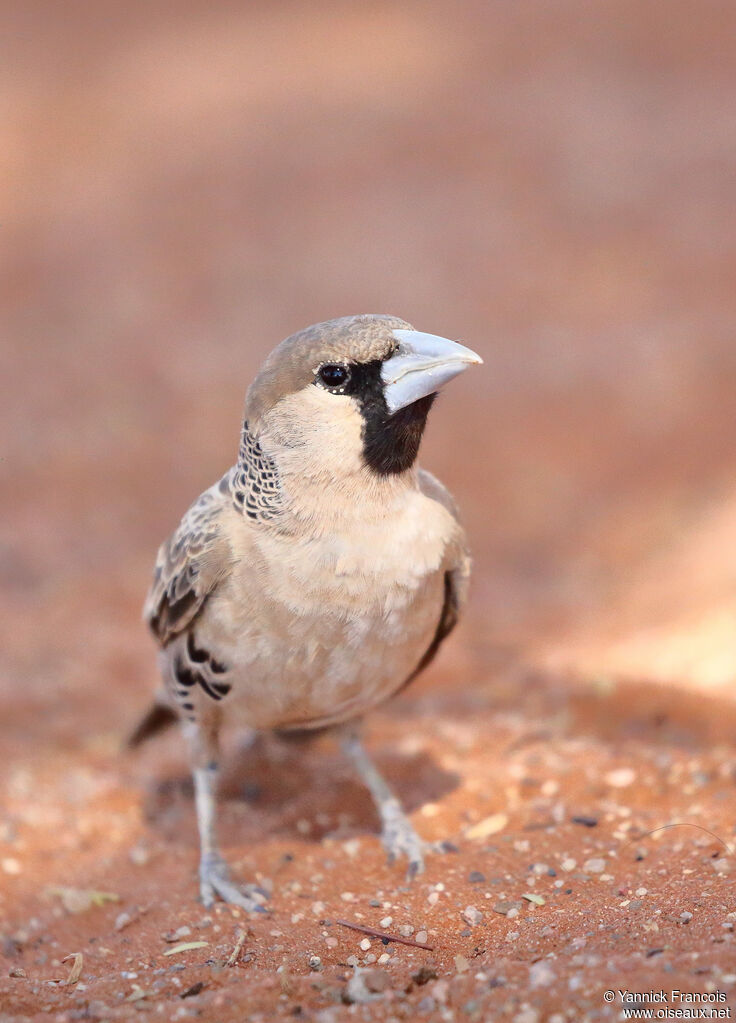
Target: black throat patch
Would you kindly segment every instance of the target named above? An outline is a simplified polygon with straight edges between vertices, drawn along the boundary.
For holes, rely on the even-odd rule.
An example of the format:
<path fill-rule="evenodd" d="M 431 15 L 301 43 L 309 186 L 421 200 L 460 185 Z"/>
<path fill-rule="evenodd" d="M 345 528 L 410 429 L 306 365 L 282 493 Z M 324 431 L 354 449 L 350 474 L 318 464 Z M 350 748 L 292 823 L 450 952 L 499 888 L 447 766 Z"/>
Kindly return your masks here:
<path fill-rule="evenodd" d="M 381 476 L 401 473 L 411 468 L 417 457 L 428 414 L 436 396 L 432 394 L 420 399 L 391 415 L 386 405 L 381 377 L 382 361 L 376 360 L 371 362 L 351 365 L 351 379 L 342 392 L 353 396 L 358 400 L 363 421 L 363 452 L 366 463 L 372 471 Z"/>

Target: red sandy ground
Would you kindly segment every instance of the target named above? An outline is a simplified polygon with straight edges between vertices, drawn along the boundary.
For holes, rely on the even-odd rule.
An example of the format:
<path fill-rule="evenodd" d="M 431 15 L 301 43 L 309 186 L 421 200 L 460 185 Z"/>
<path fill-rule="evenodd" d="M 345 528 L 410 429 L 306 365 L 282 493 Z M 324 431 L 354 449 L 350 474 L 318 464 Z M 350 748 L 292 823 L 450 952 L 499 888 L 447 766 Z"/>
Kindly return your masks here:
<path fill-rule="evenodd" d="M 736 7 L 714 2 L 334 5 L 148 4 L 137 11 L 105 0 L 95 4 L 4 4 L 2 37 L 13 42 L 0 67 L 6 188 L 2 197 L 8 337 L 3 368 L 0 555 L 3 589 L 0 862 L 0 1020 L 125 1019 L 496 1020 L 533 1023 L 620 1019 L 621 1001 L 605 1002 L 605 990 L 723 992 L 736 1004 L 736 764 L 736 490 L 733 195 Z M 249 918 L 221 904 L 208 913 L 194 899 L 197 850 L 190 785 L 180 740 L 172 733 L 132 756 L 119 747 L 155 685 L 154 650 L 138 619 L 155 549 L 192 497 L 218 476 L 234 454 L 243 390 L 265 352 L 289 331 L 327 316 L 367 310 L 396 312 L 422 328 L 463 338 L 485 355 L 486 367 L 454 383 L 433 413 L 422 460 L 448 483 L 462 505 L 477 561 L 468 616 L 425 677 L 367 721 L 367 743 L 426 838 L 451 838 L 459 852 L 433 857 L 413 884 L 384 859 L 370 802 L 327 737 L 307 746 L 264 737 L 246 751 L 231 735 L 222 807 L 223 842 L 237 875 L 272 890 L 268 915 Z M 364 938 L 339 920 L 421 938 L 432 950 Z M 75 953 L 84 957 L 76 984 L 67 980 Z M 117 899 L 86 906 L 90 889 Z"/>

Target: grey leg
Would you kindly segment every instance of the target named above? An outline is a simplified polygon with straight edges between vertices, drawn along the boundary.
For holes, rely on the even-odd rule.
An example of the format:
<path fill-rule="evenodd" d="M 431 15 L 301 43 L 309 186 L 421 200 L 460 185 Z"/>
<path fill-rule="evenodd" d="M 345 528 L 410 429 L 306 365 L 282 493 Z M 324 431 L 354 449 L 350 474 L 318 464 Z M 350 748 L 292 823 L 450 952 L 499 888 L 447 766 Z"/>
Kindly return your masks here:
<path fill-rule="evenodd" d="M 195 803 L 200 842 L 200 897 L 205 907 L 211 907 L 217 895 L 225 902 L 236 905 L 250 912 L 265 912 L 264 908 L 254 896 L 255 888 L 250 885 L 248 893 L 230 881 L 227 866 L 219 851 L 216 838 L 216 792 L 219 773 L 219 747 L 216 722 L 212 722 L 209 726 L 193 723 L 186 723 L 184 730 L 190 746 L 195 796 Z"/>
<path fill-rule="evenodd" d="M 367 754 L 356 732 L 348 732 L 342 739 L 341 744 L 344 751 L 352 761 L 361 779 L 369 790 L 373 798 L 382 822 L 382 841 L 388 853 L 389 862 L 393 862 L 398 855 L 405 855 L 409 861 L 408 874 L 409 879 L 424 871 L 424 852 L 429 851 L 442 851 L 442 846 L 425 842 L 416 832 L 402 809 L 398 800 Z"/>

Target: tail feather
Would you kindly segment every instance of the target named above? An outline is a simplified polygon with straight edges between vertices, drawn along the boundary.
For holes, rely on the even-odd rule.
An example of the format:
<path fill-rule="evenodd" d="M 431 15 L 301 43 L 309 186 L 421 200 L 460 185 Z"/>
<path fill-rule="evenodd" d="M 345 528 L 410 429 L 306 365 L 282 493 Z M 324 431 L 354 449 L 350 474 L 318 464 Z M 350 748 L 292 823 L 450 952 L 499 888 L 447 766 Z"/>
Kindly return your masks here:
<path fill-rule="evenodd" d="M 178 721 L 178 714 L 169 706 L 157 702 L 152 705 L 133 730 L 128 737 L 125 744 L 127 748 L 134 749 L 153 736 L 167 729 Z"/>

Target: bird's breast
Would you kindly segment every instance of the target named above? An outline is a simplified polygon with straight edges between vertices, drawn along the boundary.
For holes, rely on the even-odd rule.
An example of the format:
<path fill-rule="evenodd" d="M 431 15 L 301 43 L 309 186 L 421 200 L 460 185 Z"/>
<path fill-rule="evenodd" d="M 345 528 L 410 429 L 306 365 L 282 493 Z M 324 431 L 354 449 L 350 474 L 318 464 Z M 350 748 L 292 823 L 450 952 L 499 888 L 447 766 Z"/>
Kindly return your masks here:
<path fill-rule="evenodd" d="M 443 557 L 447 540 L 447 513 L 434 502 L 423 502 L 391 526 L 363 524 L 361 529 L 299 539 L 269 535 L 261 536 L 250 558 L 239 563 L 222 601 L 213 601 L 208 616 L 210 629 L 218 634 L 220 654 L 232 663 L 232 704 L 239 707 L 245 723 L 258 727 L 310 726 L 354 716 L 394 692 L 413 671 L 433 638 L 441 612 L 444 593 Z"/>

